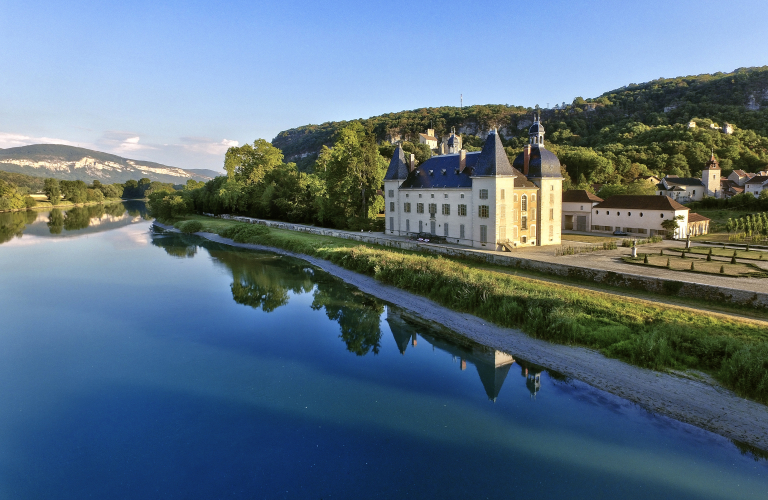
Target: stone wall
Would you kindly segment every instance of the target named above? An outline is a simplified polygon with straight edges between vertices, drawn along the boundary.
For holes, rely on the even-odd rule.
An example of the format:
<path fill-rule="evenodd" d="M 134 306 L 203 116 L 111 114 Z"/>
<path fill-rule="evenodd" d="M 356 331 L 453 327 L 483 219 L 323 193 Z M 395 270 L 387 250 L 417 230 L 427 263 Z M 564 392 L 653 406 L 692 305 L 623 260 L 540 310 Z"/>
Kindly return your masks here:
<path fill-rule="evenodd" d="M 768 308 L 768 293 L 760 293 L 690 282 L 678 281 L 640 275 L 585 268 L 563 264 L 544 262 L 509 255 L 484 252 L 468 248 L 459 248 L 410 240 L 395 239 L 375 233 L 360 233 L 275 221 L 236 216 L 222 215 L 221 218 L 247 223 L 260 224 L 274 228 L 335 237 L 400 249 L 426 252 L 539 272 L 618 287 L 651 292 L 671 296 L 688 297 L 718 303 L 726 302 L 763 308 Z"/>

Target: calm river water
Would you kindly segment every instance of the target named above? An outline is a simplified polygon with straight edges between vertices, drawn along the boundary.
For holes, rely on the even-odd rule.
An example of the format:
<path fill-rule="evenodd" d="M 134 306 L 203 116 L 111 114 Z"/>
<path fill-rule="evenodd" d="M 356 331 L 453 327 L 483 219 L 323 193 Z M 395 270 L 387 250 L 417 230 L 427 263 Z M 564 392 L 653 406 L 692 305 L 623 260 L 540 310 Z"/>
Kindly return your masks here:
<path fill-rule="evenodd" d="M 420 325 L 395 308 L 362 293 L 302 261 L 265 253 L 237 250 L 193 237 L 153 232 L 140 204 L 105 208 L 92 207 L 78 212 L 0 214 L 0 499 L 165 498 L 623 498 L 768 499 L 768 462 L 754 453 L 714 434 L 647 412 L 633 404 L 520 359 Z"/>

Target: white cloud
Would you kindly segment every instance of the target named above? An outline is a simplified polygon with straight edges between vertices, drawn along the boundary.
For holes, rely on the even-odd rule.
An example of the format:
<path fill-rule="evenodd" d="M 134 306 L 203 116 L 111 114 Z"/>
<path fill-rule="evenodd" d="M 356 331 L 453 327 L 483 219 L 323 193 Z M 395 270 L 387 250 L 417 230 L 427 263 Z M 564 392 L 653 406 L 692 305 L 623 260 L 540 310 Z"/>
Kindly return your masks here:
<path fill-rule="evenodd" d="M 188 151 L 195 153 L 200 153 L 214 155 L 223 155 L 229 147 L 235 147 L 239 145 L 239 141 L 224 139 L 219 142 L 210 139 L 197 137 L 181 137 L 182 147 Z"/>
<path fill-rule="evenodd" d="M 110 152 L 118 154 L 143 150 L 153 150 L 158 148 L 145 144 L 140 144 L 140 136 L 130 132 L 106 131 L 98 143 Z"/>
<path fill-rule="evenodd" d="M 0 132 L 0 149 L 10 148 L 36 144 L 61 144 L 73 146 L 78 146 L 78 144 L 67 140 L 47 137 L 38 137 L 12 133 Z"/>

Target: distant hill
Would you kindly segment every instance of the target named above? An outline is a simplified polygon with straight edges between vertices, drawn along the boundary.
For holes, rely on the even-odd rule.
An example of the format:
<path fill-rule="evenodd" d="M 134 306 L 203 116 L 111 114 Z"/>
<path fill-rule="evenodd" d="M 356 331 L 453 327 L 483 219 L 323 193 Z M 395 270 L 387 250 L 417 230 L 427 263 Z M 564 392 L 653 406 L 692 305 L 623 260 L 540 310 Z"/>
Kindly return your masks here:
<path fill-rule="evenodd" d="M 213 176 L 204 174 L 211 171 L 189 171 L 152 162 L 128 159 L 115 155 L 83 148 L 52 144 L 41 144 L 4 149 L 0 149 L 0 170 L 40 177 L 51 177 L 59 179 L 91 181 L 97 179 L 104 183 L 122 183 L 132 179 L 148 178 L 153 181 L 182 184 L 191 179 L 202 181 L 210 180 Z"/>
<path fill-rule="evenodd" d="M 221 171 L 216 171 L 208 169 L 185 169 L 185 171 L 191 174 L 201 176 L 212 178 L 225 175 L 225 172 Z"/>
<path fill-rule="evenodd" d="M 591 150 L 611 162 L 618 171 L 625 162 L 645 165 L 651 170 L 663 173 L 675 168 L 683 172 L 699 170 L 703 163 L 702 156 L 714 147 L 717 157 L 726 159 L 724 171 L 731 168 L 759 169 L 768 164 L 766 141 L 768 137 L 768 66 L 739 69 L 733 72 L 658 79 L 643 84 L 631 84 L 588 99 L 577 97 L 570 103 L 563 103 L 541 110 L 547 142 L 566 156 L 569 172 L 574 179 L 597 170 L 595 165 L 577 165 L 584 151 L 571 154 L 566 150 L 577 148 Z M 490 129 L 498 128 L 505 146 L 519 151 L 527 140 L 527 132 L 534 110 L 527 107 L 491 104 L 462 107 L 421 108 L 355 120 L 374 133 L 378 141 L 399 140 L 418 142 L 418 134 L 433 127 L 438 137 L 448 134 L 452 128 L 466 137 L 464 143 L 476 146 L 482 143 Z M 327 122 L 320 125 L 307 125 L 280 132 L 271 142 L 284 152 L 286 160 L 296 162 L 301 170 L 310 169 L 323 145 L 332 145 L 335 133 L 351 122 Z M 727 137 L 700 130 L 714 124 L 720 127 L 726 123 L 733 124 L 737 132 Z M 690 120 L 696 120 L 699 130 L 695 133 L 686 132 L 685 127 Z M 603 176 L 593 181 L 604 182 L 608 177 Z"/>

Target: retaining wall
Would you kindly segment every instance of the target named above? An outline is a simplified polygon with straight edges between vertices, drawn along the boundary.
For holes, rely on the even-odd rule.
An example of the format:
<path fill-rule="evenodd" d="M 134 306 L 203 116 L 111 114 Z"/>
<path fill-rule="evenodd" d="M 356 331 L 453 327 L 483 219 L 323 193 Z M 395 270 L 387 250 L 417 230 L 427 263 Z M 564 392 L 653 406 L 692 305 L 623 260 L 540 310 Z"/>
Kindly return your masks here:
<path fill-rule="evenodd" d="M 763 308 L 768 308 L 768 294 L 697 283 L 595 269 L 590 269 L 571 265 L 545 262 L 508 255 L 496 254 L 479 251 L 469 248 L 459 248 L 408 240 L 395 239 L 370 233 L 358 233 L 346 231 L 238 216 L 221 215 L 220 218 L 255 224 L 260 224 L 274 228 L 335 237 L 400 249 L 420 251 L 462 258 L 522 269 L 530 270 L 618 287 L 627 288 L 673 296 L 686 297 L 715 302 L 726 302 Z"/>

